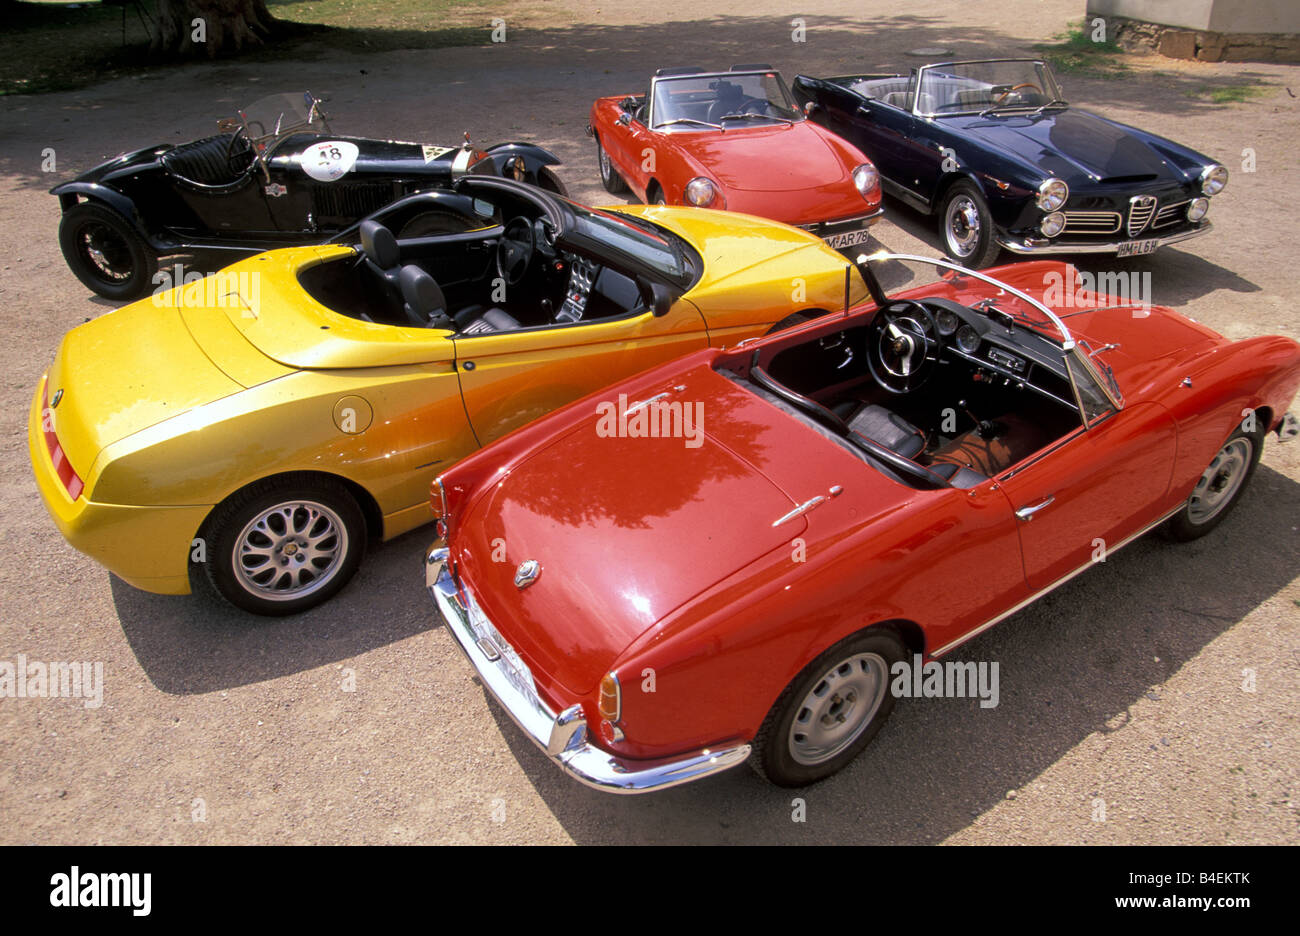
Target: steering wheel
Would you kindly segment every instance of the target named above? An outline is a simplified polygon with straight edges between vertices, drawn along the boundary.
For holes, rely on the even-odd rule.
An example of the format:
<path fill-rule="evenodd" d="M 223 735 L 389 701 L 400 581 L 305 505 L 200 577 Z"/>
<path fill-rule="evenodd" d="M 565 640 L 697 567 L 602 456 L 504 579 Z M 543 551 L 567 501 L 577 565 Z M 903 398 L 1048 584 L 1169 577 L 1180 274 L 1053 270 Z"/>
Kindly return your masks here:
<path fill-rule="evenodd" d="M 1011 94 L 1022 89 L 1028 88 L 1032 88 L 1041 95 L 1043 91 L 1037 84 L 1030 82 L 1025 82 L 1013 86 L 1009 88 L 1001 94 L 995 102 L 993 106 L 997 106 L 1001 104 L 1003 100 Z"/>
<path fill-rule="evenodd" d="M 932 313 L 920 302 L 900 299 L 879 310 L 868 328 L 867 346 L 867 363 L 871 374 L 881 388 L 893 394 L 906 394 L 922 386 L 930 377 L 939 360 L 938 329 Z"/>
<path fill-rule="evenodd" d="M 508 221 L 498 245 L 496 262 L 498 272 L 508 286 L 516 285 L 522 280 L 528 271 L 535 251 L 535 243 L 532 223 L 526 218 L 521 216 Z"/>
<path fill-rule="evenodd" d="M 758 99 L 753 99 L 746 102 L 741 108 L 739 112 L 743 114 L 748 113 L 756 114 L 764 116 L 768 115 L 769 104 L 766 100 Z"/>

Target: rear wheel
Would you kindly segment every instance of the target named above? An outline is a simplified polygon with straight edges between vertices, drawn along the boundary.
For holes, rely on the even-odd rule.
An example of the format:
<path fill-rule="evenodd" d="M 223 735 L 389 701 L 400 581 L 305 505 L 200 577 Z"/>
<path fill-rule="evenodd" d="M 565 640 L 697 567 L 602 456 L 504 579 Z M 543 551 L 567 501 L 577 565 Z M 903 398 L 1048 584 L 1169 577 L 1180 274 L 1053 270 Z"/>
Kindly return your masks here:
<path fill-rule="evenodd" d="M 207 576 L 218 592 L 234 605 L 257 614 L 279 616 L 303 611 L 324 602 L 338 592 L 354 574 L 364 554 L 366 530 L 364 515 L 346 486 L 332 479 L 293 476 L 253 484 L 221 504 L 207 524 L 208 548 Z"/>
<path fill-rule="evenodd" d="M 600 138 L 596 135 L 595 140 L 597 151 L 597 157 L 601 181 L 606 191 L 612 194 L 622 194 L 628 191 L 626 184 L 613 166 L 609 156 L 602 144 Z"/>
<path fill-rule="evenodd" d="M 131 224 L 116 211 L 96 202 L 82 202 L 68 208 L 63 214 L 59 229 L 59 242 L 65 260 L 72 271 L 85 286 L 105 298 L 116 300 L 133 300 L 148 294 L 157 265 L 156 255 Z"/>
<path fill-rule="evenodd" d="M 1205 535 L 1221 523 L 1235 506 L 1252 477 L 1262 452 L 1262 433 L 1249 433 L 1239 428 L 1224 444 L 1199 478 L 1191 494 L 1181 509 L 1166 522 L 1164 530 L 1167 536 L 1177 541 L 1189 541 Z"/>
<path fill-rule="evenodd" d="M 868 745 L 886 721 L 896 701 L 889 689 L 891 667 L 904 659 L 906 649 L 893 632 L 875 627 L 846 638 L 819 656 L 783 691 L 754 738 L 750 764 L 760 774 L 779 786 L 796 787 L 814 783 L 842 769 Z"/>

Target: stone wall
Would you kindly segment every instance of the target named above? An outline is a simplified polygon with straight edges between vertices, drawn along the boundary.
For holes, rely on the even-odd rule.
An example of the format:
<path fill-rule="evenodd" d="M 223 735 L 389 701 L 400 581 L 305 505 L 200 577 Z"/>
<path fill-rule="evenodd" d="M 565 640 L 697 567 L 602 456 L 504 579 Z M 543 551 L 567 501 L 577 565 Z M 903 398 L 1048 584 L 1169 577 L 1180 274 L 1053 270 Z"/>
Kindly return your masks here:
<path fill-rule="evenodd" d="M 1107 35 L 1123 48 L 1134 50 L 1153 50 L 1166 57 L 1209 62 L 1300 62 L 1300 34 L 1271 34 L 1229 33 L 1187 29 L 1111 16 L 1106 18 Z"/>

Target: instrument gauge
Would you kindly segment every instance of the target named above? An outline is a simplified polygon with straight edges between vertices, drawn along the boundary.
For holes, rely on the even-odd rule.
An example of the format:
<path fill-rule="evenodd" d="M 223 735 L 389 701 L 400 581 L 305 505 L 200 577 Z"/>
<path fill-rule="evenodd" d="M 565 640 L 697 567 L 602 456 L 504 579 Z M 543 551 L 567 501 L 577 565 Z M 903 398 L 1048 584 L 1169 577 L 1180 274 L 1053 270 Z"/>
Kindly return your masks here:
<path fill-rule="evenodd" d="M 980 343 L 980 339 L 978 333 L 969 325 L 963 325 L 956 331 L 956 342 L 958 347 L 964 352 L 968 354 L 973 354 L 978 350 Z"/>
<path fill-rule="evenodd" d="M 946 309 L 941 309 L 936 316 L 936 324 L 939 334 L 946 337 L 951 335 L 958 329 L 961 324 L 959 317 L 951 311 Z"/>

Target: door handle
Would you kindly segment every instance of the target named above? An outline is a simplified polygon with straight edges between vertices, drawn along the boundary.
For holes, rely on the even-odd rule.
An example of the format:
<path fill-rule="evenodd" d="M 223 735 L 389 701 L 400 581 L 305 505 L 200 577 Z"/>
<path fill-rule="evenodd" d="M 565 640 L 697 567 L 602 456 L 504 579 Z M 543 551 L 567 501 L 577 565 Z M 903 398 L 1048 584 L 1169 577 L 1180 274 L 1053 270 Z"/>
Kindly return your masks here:
<path fill-rule="evenodd" d="M 1016 517 L 1021 520 L 1027 522 L 1031 520 L 1036 513 L 1049 506 L 1054 502 L 1054 495 L 1050 495 L 1036 504 L 1023 507 L 1015 511 Z"/>

